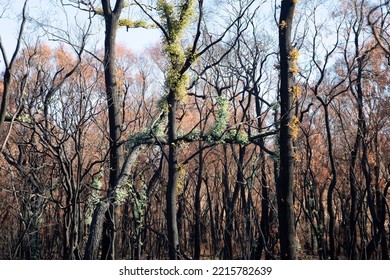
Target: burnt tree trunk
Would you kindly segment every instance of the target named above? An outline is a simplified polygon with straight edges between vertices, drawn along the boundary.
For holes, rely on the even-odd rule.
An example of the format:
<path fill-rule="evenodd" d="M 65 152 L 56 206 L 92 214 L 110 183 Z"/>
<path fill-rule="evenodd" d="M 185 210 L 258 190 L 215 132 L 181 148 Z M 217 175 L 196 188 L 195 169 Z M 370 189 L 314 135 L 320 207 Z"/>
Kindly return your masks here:
<path fill-rule="evenodd" d="M 169 254 L 169 258 L 172 260 L 176 260 L 178 256 L 177 257 L 177 252 L 179 248 L 179 236 L 177 224 L 177 212 L 176 203 L 177 201 L 176 190 L 178 182 L 178 153 L 176 144 L 177 138 L 177 123 L 176 119 L 177 101 L 177 94 L 174 90 L 170 90 L 167 101 L 169 105 L 168 118 L 168 141 L 169 145 L 168 164 L 168 181 L 166 194 L 167 212 L 167 226 Z"/>
<path fill-rule="evenodd" d="M 328 105 L 320 98 L 319 98 L 324 108 L 325 117 L 325 121 L 327 136 L 328 149 L 329 159 L 331 167 L 331 172 L 332 176 L 330 184 L 328 189 L 327 200 L 327 208 L 329 216 L 329 252 L 331 260 L 336 258 L 335 253 L 335 234 L 334 230 L 335 224 L 335 216 L 333 208 L 333 192 L 336 186 L 337 180 L 337 176 L 335 163 L 333 151 L 333 146 L 330 127 L 329 116 Z"/>
<path fill-rule="evenodd" d="M 23 7 L 22 14 L 22 19 L 15 49 L 10 62 L 8 61 L 4 52 L 3 45 L 0 37 L 0 45 L 1 49 L 2 57 L 4 61 L 5 67 L 3 78 L 3 82 L 2 99 L 0 105 L 0 131 L 2 131 L 6 117 L 6 113 L 8 108 L 9 100 L 9 96 L 11 83 L 11 79 L 15 64 L 22 42 L 22 38 L 24 31 L 27 18 L 26 12 L 27 8 L 27 4 L 28 0 L 25 0 Z"/>
<path fill-rule="evenodd" d="M 201 202 L 200 204 L 201 196 L 201 191 L 203 172 L 203 168 L 204 162 L 203 153 L 202 150 L 199 154 L 199 164 L 198 169 L 199 167 L 197 178 L 197 183 L 195 193 L 194 209 L 195 211 L 194 216 L 195 214 L 194 235 L 194 257 L 195 261 L 200 259 L 202 232 L 201 231 Z M 200 149 L 202 149 L 201 144 L 199 148 Z"/>
<path fill-rule="evenodd" d="M 294 16 L 295 4 L 289 0 L 282 0 L 281 7 L 279 25 L 280 71 L 280 108 L 281 112 L 280 127 L 280 169 L 277 189 L 280 248 L 281 259 L 296 259 L 295 232 L 294 209 L 293 195 L 294 189 L 294 179 L 293 174 L 294 170 L 293 147 L 293 141 L 290 124 L 292 123 L 293 110 L 292 109 L 293 97 L 290 92 L 290 89 L 293 85 L 293 75 L 290 70 L 292 65 L 290 58 L 290 52 L 292 51 L 291 38 L 293 18 Z"/>
<path fill-rule="evenodd" d="M 116 32 L 120 15 L 124 5 L 124 0 L 116 0 L 114 10 L 111 6 L 110 1 L 106 0 L 102 0 L 103 14 L 105 22 L 104 58 L 103 62 L 104 66 L 104 74 L 109 120 L 109 131 L 110 141 L 109 145 L 110 151 L 110 163 L 109 186 L 109 191 L 112 191 L 120 173 L 124 155 L 124 150 L 120 143 L 121 133 L 121 124 L 122 124 L 120 108 L 120 103 L 116 78 L 116 67 L 115 63 L 116 55 L 115 49 L 116 41 Z M 103 226 L 102 253 L 101 259 L 115 259 L 115 254 L 114 247 L 115 241 L 115 211 L 114 206 L 111 202 L 105 214 Z"/>
<path fill-rule="evenodd" d="M 94 211 L 88 237 L 88 239 L 85 250 L 84 259 L 87 260 L 93 260 L 98 258 L 99 254 L 100 243 L 102 238 L 104 225 L 103 225 L 106 221 L 105 217 L 107 212 L 110 206 L 113 202 L 115 192 L 113 191 L 118 187 L 123 185 L 130 176 L 130 172 L 132 165 L 137 157 L 140 150 L 142 146 L 137 146 L 127 155 L 120 173 L 118 179 L 114 185 L 112 190 L 108 192 L 107 197 L 98 203 Z"/>

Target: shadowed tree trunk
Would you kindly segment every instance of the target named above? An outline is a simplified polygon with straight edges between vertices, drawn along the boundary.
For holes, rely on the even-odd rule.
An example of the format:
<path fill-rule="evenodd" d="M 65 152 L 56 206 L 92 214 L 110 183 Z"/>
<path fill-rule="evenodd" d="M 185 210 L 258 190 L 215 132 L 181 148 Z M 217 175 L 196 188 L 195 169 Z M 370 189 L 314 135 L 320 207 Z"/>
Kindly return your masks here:
<path fill-rule="evenodd" d="M 91 226 L 89 232 L 89 237 L 86 246 L 85 254 L 84 255 L 84 259 L 89 260 L 98 259 L 100 245 L 103 231 L 102 232 L 103 225 L 105 221 L 105 214 L 109 207 L 109 203 L 105 201 L 101 201 L 96 207 L 93 214 Z"/>
<path fill-rule="evenodd" d="M 279 232 L 281 256 L 282 259 L 296 259 L 295 236 L 294 205 L 293 200 L 294 182 L 293 173 L 294 169 L 293 148 L 293 140 L 291 130 L 293 112 L 292 107 L 292 95 L 289 90 L 293 85 L 293 74 L 290 70 L 292 66 L 292 62 L 290 58 L 290 54 L 292 50 L 291 39 L 292 26 L 295 7 L 294 1 L 288 0 L 282 0 L 281 7 L 279 25 L 280 70 L 280 108 L 281 112 L 280 129 L 280 169 L 277 187 L 279 228 Z"/>
<path fill-rule="evenodd" d="M 335 233 L 334 229 L 335 225 L 335 216 L 333 208 L 333 192 L 335 188 L 337 182 L 337 178 L 336 167 L 334 157 L 333 146 L 330 127 L 329 114 L 328 107 L 329 103 L 325 103 L 319 96 L 318 98 L 323 106 L 325 115 L 325 121 L 327 136 L 328 149 L 329 159 L 331 167 L 331 172 L 332 176 L 330 184 L 328 188 L 327 201 L 327 208 L 329 216 L 329 252 L 331 260 L 336 258 L 335 253 Z"/>
<path fill-rule="evenodd" d="M 224 259 L 229 260 L 233 259 L 233 242 L 234 220 L 234 209 L 239 193 L 241 189 L 242 182 L 239 177 L 241 177 L 239 169 L 237 172 L 237 177 L 232 196 L 230 193 L 229 173 L 230 175 L 227 154 L 227 149 L 228 148 L 224 147 L 224 156 L 225 154 L 224 165 L 223 181 L 224 187 L 224 204 L 226 216 L 226 219 L 224 231 L 224 244 L 223 255 Z"/>
<path fill-rule="evenodd" d="M 115 63 L 116 55 L 115 51 L 116 41 L 116 33 L 120 15 L 124 5 L 124 0 L 117 0 L 113 10 L 109 0 L 102 0 L 103 14 L 105 22 L 104 58 L 103 62 L 104 66 L 104 73 L 109 119 L 109 131 L 110 141 L 109 145 L 110 151 L 110 163 L 109 186 L 109 191 L 113 189 L 119 175 L 123 162 L 124 150 L 120 143 L 121 133 L 121 123 L 122 125 L 120 106 L 116 77 L 116 67 Z M 110 204 L 106 212 L 103 227 L 102 252 L 101 259 L 115 259 L 115 254 L 114 248 L 115 242 L 115 212 L 114 205 Z"/>
<path fill-rule="evenodd" d="M 106 221 L 105 216 L 110 206 L 113 202 L 114 197 L 115 193 L 115 189 L 121 186 L 126 182 L 130 175 L 131 168 L 135 160 L 138 156 L 141 146 L 136 146 L 132 150 L 126 157 L 120 173 L 116 182 L 113 187 L 109 192 L 106 198 L 99 202 L 94 210 L 91 224 L 89 232 L 88 239 L 85 250 L 84 259 L 89 260 L 97 259 L 99 255 L 100 244 L 103 233 L 102 229 L 105 227 L 103 225 Z"/>
<path fill-rule="evenodd" d="M 200 259 L 201 245 L 201 240 L 202 236 L 201 229 L 201 189 L 203 178 L 203 169 L 204 161 L 203 154 L 202 150 L 199 154 L 199 167 L 197 177 L 197 181 L 195 193 L 194 210 L 195 210 L 194 217 L 195 215 L 194 234 L 194 257 L 195 261 Z M 199 148 L 202 149 L 201 144 L 199 144 Z"/>
<path fill-rule="evenodd" d="M 269 237 L 269 225 L 270 221 L 268 212 L 269 210 L 269 206 L 268 185 L 266 175 L 266 164 L 265 153 L 262 148 L 260 152 L 260 157 L 261 191 L 261 213 L 260 228 L 260 232 L 256 242 L 257 242 L 256 249 L 253 254 L 252 259 L 260 259 L 264 250 L 265 250 L 265 259 L 272 259 L 267 248 Z M 261 146 L 264 145 L 264 138 L 260 138 Z"/>
<path fill-rule="evenodd" d="M 179 237 L 177 223 L 177 211 L 176 204 L 177 200 L 176 191 L 178 180 L 178 170 L 177 141 L 177 124 L 176 120 L 177 100 L 177 93 L 172 90 L 169 93 L 167 101 L 169 105 L 168 120 L 168 140 L 169 144 L 168 165 L 168 181 L 166 194 L 167 212 L 167 229 L 169 245 L 169 253 L 170 259 L 177 259 L 177 253 L 179 245 Z"/>
<path fill-rule="evenodd" d="M 26 11 L 27 7 L 28 0 L 25 0 L 24 3 L 22 13 L 22 20 L 19 31 L 18 35 L 17 42 L 14 52 L 12 56 L 11 61 L 8 60 L 1 38 L 0 39 L 0 48 L 2 56 L 2 60 L 4 61 L 5 67 L 3 78 L 3 82 L 2 97 L 0 105 L 0 132 L 3 133 L 3 128 L 6 117 L 9 101 L 9 96 L 11 83 L 11 79 L 15 65 L 16 59 L 18 55 L 21 45 L 22 41 L 22 37 L 24 33 L 25 26 L 27 19 Z"/>

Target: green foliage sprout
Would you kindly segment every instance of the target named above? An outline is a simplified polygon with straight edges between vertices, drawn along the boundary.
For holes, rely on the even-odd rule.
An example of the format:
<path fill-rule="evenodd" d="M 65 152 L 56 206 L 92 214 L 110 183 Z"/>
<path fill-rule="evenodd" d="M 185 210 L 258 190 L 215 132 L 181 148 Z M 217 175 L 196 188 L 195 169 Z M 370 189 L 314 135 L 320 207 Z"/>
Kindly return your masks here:
<path fill-rule="evenodd" d="M 102 186 L 101 179 L 103 178 L 104 174 L 104 169 L 101 169 L 99 173 L 96 177 L 94 177 L 92 184 L 92 189 L 90 198 L 87 204 L 85 215 L 85 224 L 90 225 L 92 221 L 92 216 L 94 209 L 95 205 L 98 204 L 101 198 L 101 190 Z"/>
<path fill-rule="evenodd" d="M 195 0 L 180 0 L 177 6 L 173 4 L 166 0 L 158 0 L 157 5 L 157 10 L 159 14 L 161 21 L 162 25 L 168 33 L 169 37 L 169 41 L 174 42 L 178 40 L 182 37 L 184 31 L 188 26 L 190 22 L 193 17 L 195 10 L 194 8 Z"/>
<path fill-rule="evenodd" d="M 156 137 L 161 139 L 165 137 L 166 135 L 164 131 L 165 124 L 167 120 L 167 114 L 164 114 L 163 117 L 159 118 L 150 128 L 146 128 L 139 132 L 133 134 L 128 137 L 126 144 L 126 150 L 130 150 L 135 147 L 143 144 L 147 142 L 147 140 L 152 139 L 150 138 Z"/>
<path fill-rule="evenodd" d="M 240 144 L 245 145 L 249 143 L 249 138 L 247 133 L 243 131 L 233 130 L 229 135 L 229 139 L 238 144 Z"/>
<path fill-rule="evenodd" d="M 147 185 L 143 184 L 138 194 L 136 190 L 135 191 L 133 184 L 130 182 L 127 183 L 128 187 L 129 201 L 132 207 L 136 224 L 136 229 L 139 234 L 143 227 L 145 208 L 146 207 L 148 202 L 147 191 Z"/>
<path fill-rule="evenodd" d="M 219 96 L 216 103 L 218 108 L 217 116 L 216 117 L 215 122 L 212 127 L 210 131 L 210 134 L 211 138 L 216 139 L 221 139 L 224 133 L 228 123 L 229 117 L 228 105 L 228 101 L 226 97 Z"/>
<path fill-rule="evenodd" d="M 119 19 L 118 24 L 119 27 L 134 28 L 156 28 L 156 26 L 147 22 L 144 20 L 136 20 L 134 21 L 130 19 L 126 18 L 124 19 Z M 95 14 L 100 16 L 104 16 L 104 12 L 102 7 L 97 7 L 93 9 Z M 124 8 L 128 6 L 129 5 L 125 3 Z"/>
<path fill-rule="evenodd" d="M 169 91 L 173 91 L 178 101 L 180 102 L 184 100 L 186 96 L 186 90 L 189 84 L 189 76 L 181 71 L 187 59 L 190 55 L 190 61 L 193 62 L 192 54 L 184 49 L 181 43 L 182 36 L 185 30 L 189 25 L 196 9 L 194 9 L 195 0 L 180 0 L 176 6 L 168 0 L 158 0 L 157 5 L 157 10 L 160 17 L 161 24 L 166 33 L 164 44 L 164 52 L 167 56 L 170 63 L 167 70 L 167 76 L 165 86 Z"/>
<path fill-rule="evenodd" d="M 151 28 L 155 26 L 153 25 L 152 25 L 147 22 L 143 20 L 139 20 L 133 21 L 129 19 L 120 19 L 118 23 L 118 24 L 120 27 L 135 28 Z"/>

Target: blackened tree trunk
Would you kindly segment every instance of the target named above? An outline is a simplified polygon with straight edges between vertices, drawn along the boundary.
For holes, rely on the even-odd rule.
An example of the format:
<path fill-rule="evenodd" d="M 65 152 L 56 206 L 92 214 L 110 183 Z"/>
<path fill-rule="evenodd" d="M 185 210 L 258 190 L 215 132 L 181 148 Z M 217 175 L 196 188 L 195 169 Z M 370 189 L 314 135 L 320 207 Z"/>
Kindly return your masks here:
<path fill-rule="evenodd" d="M 356 246 L 357 236 L 356 232 L 357 210 L 357 186 L 356 181 L 355 170 L 357 155 L 358 150 L 360 146 L 361 137 L 359 132 L 357 132 L 354 145 L 350 155 L 349 166 L 349 181 L 350 185 L 351 205 L 350 213 L 349 218 L 349 248 L 348 257 L 351 259 L 357 259 L 357 250 Z"/>
<path fill-rule="evenodd" d="M 223 177 L 223 183 L 224 189 L 223 202 L 225 210 L 226 216 L 226 220 L 224 228 L 223 241 L 224 239 L 223 258 L 226 259 L 232 259 L 232 234 L 233 228 L 232 223 L 233 219 L 232 214 L 233 216 L 233 209 L 230 208 L 231 202 L 230 198 L 229 175 L 229 168 L 227 160 L 227 151 L 225 146 L 224 149 L 224 171 L 222 175 Z"/>
<path fill-rule="evenodd" d="M 290 54 L 292 50 L 291 39 L 292 26 L 295 7 L 294 1 L 288 0 L 282 0 L 281 5 L 281 9 L 279 23 L 279 37 L 280 59 L 280 98 L 281 104 L 280 108 L 281 112 L 280 129 L 280 169 L 279 178 L 277 186 L 278 208 L 280 248 L 281 259 L 296 259 L 295 236 L 294 208 L 293 201 L 294 182 L 293 173 L 294 169 L 293 148 L 293 141 L 291 128 L 293 112 L 292 107 L 292 101 L 293 97 L 289 90 L 293 85 L 293 73 L 291 72 L 292 62 L 290 58 Z"/>
<path fill-rule="evenodd" d="M 211 246 L 209 246 L 213 249 L 211 251 L 213 256 L 217 256 L 218 247 L 218 243 L 219 241 L 217 232 L 218 212 L 218 205 L 213 206 L 210 190 L 209 181 L 206 176 L 205 180 L 205 184 L 207 195 L 207 203 L 209 210 L 210 227 L 211 235 Z"/>
<path fill-rule="evenodd" d="M 200 259 L 201 245 L 201 239 L 202 235 L 201 230 L 201 202 L 200 204 L 201 198 L 201 189 L 203 177 L 203 168 L 204 162 L 203 153 L 202 150 L 199 154 L 199 161 L 197 183 L 195 193 L 194 209 L 195 211 L 194 216 L 195 214 L 194 235 L 194 257 L 195 261 Z M 202 149 L 201 144 L 200 144 L 198 149 Z"/>
<path fill-rule="evenodd" d="M 248 242 L 251 238 L 251 219 L 250 214 L 251 202 L 249 198 L 250 195 L 248 193 L 248 199 L 246 196 L 246 188 L 247 190 L 246 180 L 244 174 L 244 158 L 246 153 L 246 149 L 245 146 L 239 145 L 239 155 L 237 163 L 237 179 L 236 184 L 240 185 L 239 186 L 241 197 L 241 206 L 244 214 L 245 226 L 245 242 Z M 247 253 L 244 250 L 243 254 Z"/>
<path fill-rule="evenodd" d="M 374 146 L 376 158 L 376 165 L 374 166 L 375 182 L 375 187 L 376 199 L 378 207 L 378 217 L 380 220 L 379 228 L 381 235 L 382 260 L 389 260 L 389 253 L 387 239 L 387 235 L 385 226 L 386 216 L 386 199 L 388 190 L 390 186 L 390 182 L 387 183 L 382 193 L 379 181 L 380 181 L 380 171 L 379 166 L 380 160 L 379 147 L 378 134 L 376 130 L 374 138 Z"/>
<path fill-rule="evenodd" d="M 169 93 L 167 101 L 169 105 L 168 118 L 168 139 L 169 143 L 168 166 L 168 181 L 166 194 L 167 212 L 167 228 L 169 247 L 169 258 L 173 260 L 177 259 L 177 252 L 179 245 L 179 237 L 177 223 L 177 212 L 176 203 L 177 199 L 176 192 L 178 181 L 178 169 L 177 134 L 177 124 L 176 120 L 177 100 L 177 93 L 172 90 Z"/>
<path fill-rule="evenodd" d="M 0 105 L 0 132 L 2 132 L 5 120 L 6 120 L 6 112 L 8 108 L 9 99 L 9 95 L 11 83 L 11 79 L 15 64 L 22 42 L 22 37 L 24 33 L 25 26 L 27 19 L 26 13 L 28 0 L 25 0 L 23 7 L 22 14 L 22 19 L 15 49 L 10 62 L 8 61 L 5 50 L 0 37 L 0 48 L 5 67 L 3 78 L 3 84 L 2 97 Z"/>
<path fill-rule="evenodd" d="M 131 152 L 126 156 L 121 172 L 118 177 L 118 179 L 113 187 L 113 190 L 109 191 L 106 198 L 100 201 L 95 208 L 94 211 L 90 228 L 89 232 L 88 239 L 85 250 L 84 259 L 87 260 L 97 259 L 99 254 L 100 243 L 102 238 L 103 232 L 103 225 L 106 221 L 105 217 L 107 212 L 114 201 L 115 189 L 124 184 L 128 180 L 132 166 L 138 156 L 141 146 L 138 146 L 133 148 Z"/>
<path fill-rule="evenodd" d="M 110 151 L 110 163 L 109 186 L 109 191 L 113 189 L 119 176 L 123 162 L 124 150 L 120 143 L 121 133 L 121 126 L 122 122 L 121 118 L 120 105 L 116 77 L 116 67 L 115 63 L 116 55 L 115 51 L 116 39 L 116 32 L 121 12 L 124 6 L 124 0 L 117 0 L 113 10 L 109 0 L 102 0 L 103 14 L 105 22 L 104 61 L 104 73 L 109 119 L 109 131 L 110 141 L 109 145 Z M 114 221 L 115 217 L 114 205 L 110 204 L 105 216 L 105 220 L 103 224 L 102 259 L 115 259 L 114 245 L 115 241 L 115 225 Z"/>
<path fill-rule="evenodd" d="M 103 232 L 102 230 L 104 222 L 105 213 L 108 211 L 109 205 L 108 201 L 100 201 L 96 207 L 93 214 L 91 226 L 89 231 L 89 235 L 84 256 L 85 261 L 86 260 L 98 259 L 100 244 Z"/>
<path fill-rule="evenodd" d="M 260 160 L 261 187 L 262 196 L 261 205 L 261 212 L 260 231 L 259 235 L 257 239 L 257 246 L 252 259 L 260 259 L 262 255 L 264 249 L 266 253 L 265 259 L 270 259 L 271 257 L 267 248 L 269 237 L 269 226 L 270 222 L 269 215 L 269 204 L 268 185 L 266 173 L 266 161 L 265 152 L 263 148 L 265 146 L 265 142 L 264 138 L 259 138 L 260 154 L 259 153 Z M 259 97 L 259 92 L 255 88 L 256 96 L 256 101 L 255 103 L 257 119 L 257 125 L 260 132 L 263 125 L 263 121 L 261 117 L 261 100 Z"/>
<path fill-rule="evenodd" d="M 269 211 L 269 198 L 268 189 L 269 189 L 267 181 L 266 172 L 266 161 L 264 149 L 260 149 L 260 165 L 261 187 L 261 210 L 260 231 L 256 241 L 256 249 L 252 253 L 251 259 L 260 259 L 264 250 L 265 250 L 265 259 L 271 259 L 272 257 L 269 252 L 267 247 L 269 239 L 269 226 L 270 222 Z M 265 144 L 263 137 L 260 140 L 260 148 Z"/>
<path fill-rule="evenodd" d="M 227 150 L 224 146 L 224 170 L 223 174 L 224 194 L 224 203 L 226 222 L 225 220 L 224 236 L 223 234 L 224 242 L 223 257 L 225 260 L 229 260 L 233 259 L 233 241 L 234 221 L 235 217 L 234 210 L 239 193 L 241 189 L 241 183 L 237 177 L 232 196 L 231 194 L 230 196 L 229 169 L 227 154 Z M 237 171 L 239 177 L 239 171 Z"/>
<path fill-rule="evenodd" d="M 324 108 L 325 117 L 325 121 L 327 136 L 328 149 L 329 159 L 331 167 L 331 172 L 332 176 L 330 184 L 328 189 L 327 200 L 327 207 L 329 218 L 329 254 L 331 259 L 336 259 L 335 252 L 335 234 L 334 230 L 335 226 L 335 216 L 333 208 L 333 193 L 336 186 L 337 180 L 337 176 L 335 163 L 333 150 L 333 146 L 330 127 L 329 112 L 328 107 L 329 103 L 325 103 L 322 99 L 318 97 L 322 104 Z"/>
<path fill-rule="evenodd" d="M 177 105 L 185 99 L 188 82 L 187 72 L 193 63 L 196 56 L 197 45 L 200 34 L 200 25 L 199 23 L 192 47 L 186 50 L 182 45 L 183 31 L 187 28 L 193 17 L 195 10 L 195 1 L 180 1 L 181 4 L 176 6 L 169 1 L 161 0 L 157 6 L 161 22 L 159 23 L 152 17 L 148 13 L 142 5 L 138 5 L 154 22 L 160 29 L 164 36 L 164 52 L 167 56 L 169 64 L 166 70 L 167 73 L 165 82 L 167 95 L 166 97 L 168 120 L 168 144 L 169 148 L 168 155 L 168 179 L 166 195 L 167 215 L 167 230 L 169 258 L 173 260 L 178 259 L 179 241 L 179 237 L 177 221 L 177 210 L 176 206 L 177 198 L 176 194 L 178 182 L 179 169 L 177 139 Z M 202 17 L 202 9 L 203 1 L 198 1 L 199 9 L 199 14 L 198 19 L 200 24 Z"/>
<path fill-rule="evenodd" d="M 351 205 L 349 226 L 350 238 L 349 236 L 350 241 L 349 252 L 349 258 L 354 259 L 358 258 L 356 245 L 357 241 L 356 225 L 358 217 L 357 208 L 357 202 L 358 188 L 356 180 L 356 165 L 357 157 L 360 147 L 361 147 L 362 137 L 363 120 L 362 101 L 363 100 L 358 97 L 362 96 L 363 89 L 362 88 L 362 81 L 363 59 L 359 58 L 357 62 L 356 93 L 354 89 L 355 88 L 351 88 L 352 93 L 355 97 L 358 104 L 358 128 L 356 132 L 355 142 L 353 148 L 350 155 L 349 166 L 350 193 L 351 195 Z M 360 28 L 361 22 L 359 22 L 359 28 L 354 29 L 354 35 L 355 57 L 358 58 L 360 54 L 359 38 L 360 36 Z"/>

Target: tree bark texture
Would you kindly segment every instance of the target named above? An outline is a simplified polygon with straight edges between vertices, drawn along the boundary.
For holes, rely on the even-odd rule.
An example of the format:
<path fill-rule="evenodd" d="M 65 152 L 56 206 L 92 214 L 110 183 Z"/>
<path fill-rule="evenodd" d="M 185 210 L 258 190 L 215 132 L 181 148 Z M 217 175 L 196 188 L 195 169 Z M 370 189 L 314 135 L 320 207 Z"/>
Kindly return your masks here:
<path fill-rule="evenodd" d="M 280 138 L 280 170 L 277 188 L 278 204 L 279 232 L 281 255 L 281 259 L 296 259 L 294 208 L 293 196 L 294 188 L 294 182 L 293 173 L 294 169 L 293 148 L 293 140 L 290 125 L 292 121 L 293 112 L 292 107 L 292 96 L 289 89 L 293 86 L 293 76 L 290 70 L 292 64 L 290 60 L 289 55 L 292 50 L 291 39 L 292 26 L 295 6 L 292 0 L 282 0 L 279 24 L 280 71 L 280 99 L 281 103 Z"/>
<path fill-rule="evenodd" d="M 169 110 L 168 115 L 168 139 L 169 143 L 168 166 L 168 181 L 166 194 L 167 212 L 167 226 L 169 254 L 169 259 L 175 260 L 178 258 L 177 253 L 179 246 L 179 237 L 177 223 L 177 210 L 176 206 L 177 198 L 176 194 L 178 181 L 178 153 L 176 144 L 177 136 L 177 124 L 176 120 L 177 98 L 177 94 L 174 90 L 170 90 L 168 97 Z"/>
<path fill-rule="evenodd" d="M 123 147 L 120 143 L 122 133 L 121 128 L 122 122 L 121 118 L 120 103 L 116 78 L 116 67 L 115 63 L 116 55 L 115 49 L 116 43 L 116 33 L 121 12 L 124 4 L 124 0 L 117 0 L 113 10 L 109 0 L 102 0 L 103 9 L 105 24 L 105 35 L 104 46 L 105 50 L 103 64 L 104 62 L 104 75 L 109 118 L 109 131 L 110 141 L 109 145 L 110 151 L 110 164 L 109 187 L 109 191 L 113 189 L 119 176 L 123 162 L 124 155 L 124 151 Z M 115 259 L 114 245 L 115 241 L 115 209 L 114 205 L 110 205 L 105 214 L 105 221 L 103 225 L 102 255 L 102 259 Z"/>

